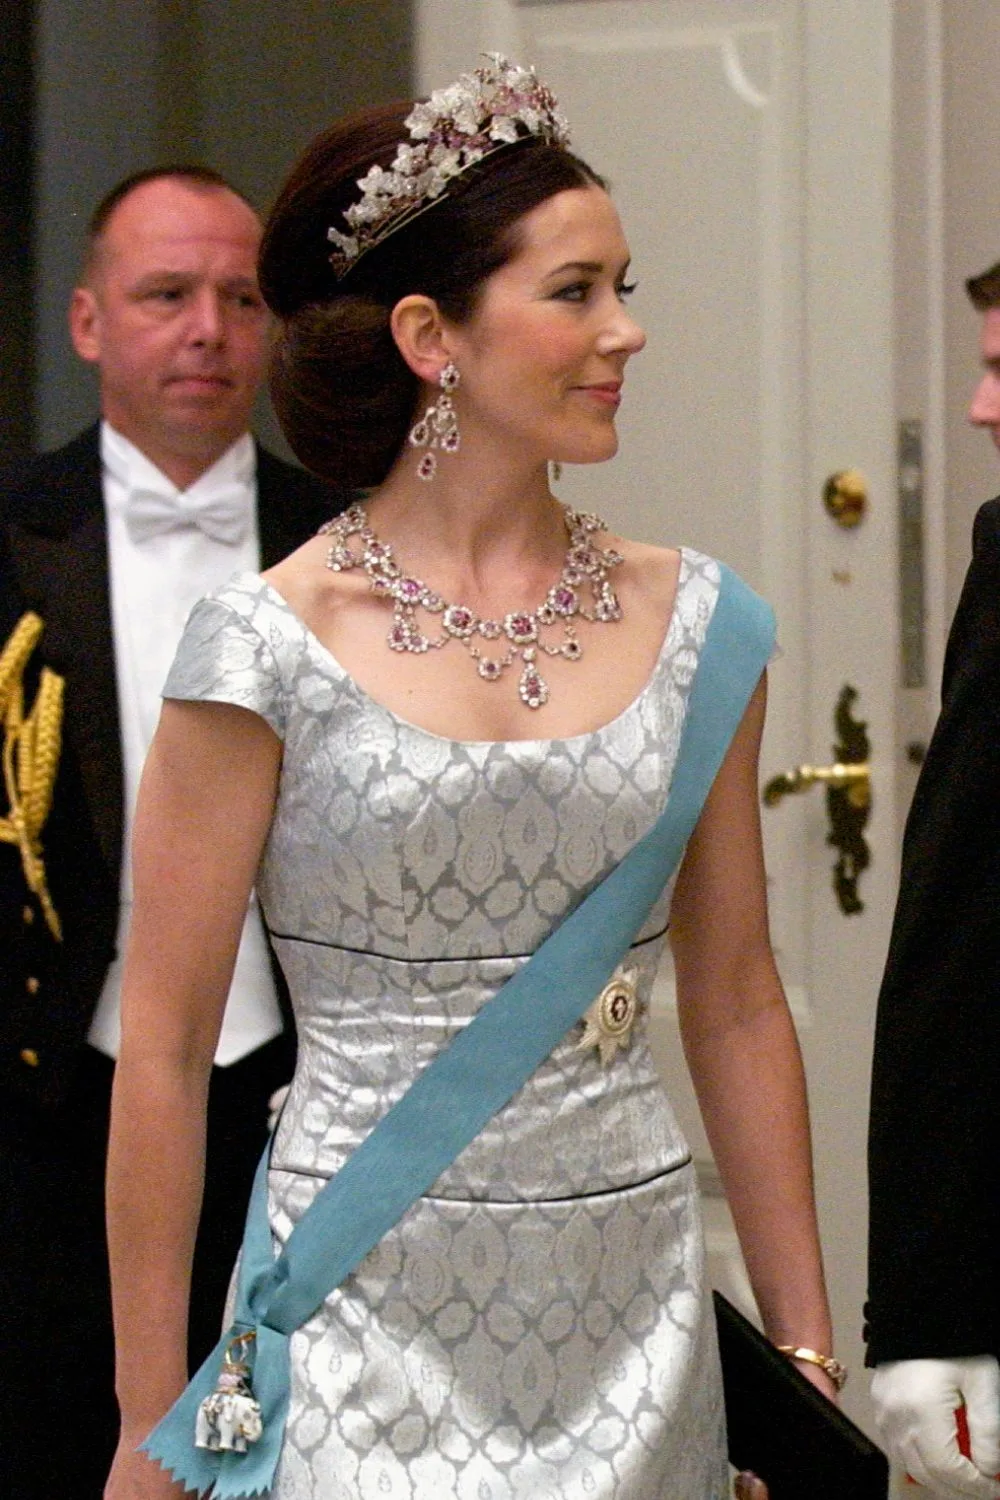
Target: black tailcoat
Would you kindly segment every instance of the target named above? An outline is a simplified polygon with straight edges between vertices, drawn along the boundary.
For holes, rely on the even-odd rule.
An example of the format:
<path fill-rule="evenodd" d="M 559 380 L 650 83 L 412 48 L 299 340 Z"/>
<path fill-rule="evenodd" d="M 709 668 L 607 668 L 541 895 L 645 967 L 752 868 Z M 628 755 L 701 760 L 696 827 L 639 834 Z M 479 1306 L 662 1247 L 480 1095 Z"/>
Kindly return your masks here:
<path fill-rule="evenodd" d="M 0 1410 L 0 1493 L 11 1500 L 62 1495 L 98 1500 L 118 1425 L 111 1390 L 111 1338 L 103 1223 L 102 1182 L 112 1067 L 85 1039 L 116 945 L 123 835 L 123 773 L 98 425 L 64 446 L 0 477 L 0 631 L 5 641 L 23 610 L 36 610 L 45 626 L 26 678 L 26 704 L 32 701 L 42 663 L 65 677 L 63 747 L 52 810 L 41 837 L 50 892 L 63 926 L 63 943 L 56 943 L 24 881 L 17 847 L 0 843 L 0 1090 L 6 1119 L 0 1142 L 0 1360 L 6 1375 Z M 218 1335 L 225 1284 L 239 1240 L 252 1165 L 266 1140 L 267 1093 L 290 1077 L 295 1048 L 290 1021 L 283 1037 L 227 1069 L 212 1069 L 204 1215 L 199 1235 L 192 1306 L 192 1354 L 199 1358 Z M 257 447 L 258 530 L 265 569 L 297 547 L 345 503 L 329 487 Z M 279 977 L 279 991 L 287 1016 L 287 991 Z"/>
<path fill-rule="evenodd" d="M 869 1157 L 871 1217 L 867 1330 L 869 1363 L 912 1357 L 1000 1354 L 1000 497 L 981 507 L 975 522 L 972 560 L 950 636 L 945 663 L 941 714 L 922 770 L 904 837 L 901 886 L 877 1013 Z"/>

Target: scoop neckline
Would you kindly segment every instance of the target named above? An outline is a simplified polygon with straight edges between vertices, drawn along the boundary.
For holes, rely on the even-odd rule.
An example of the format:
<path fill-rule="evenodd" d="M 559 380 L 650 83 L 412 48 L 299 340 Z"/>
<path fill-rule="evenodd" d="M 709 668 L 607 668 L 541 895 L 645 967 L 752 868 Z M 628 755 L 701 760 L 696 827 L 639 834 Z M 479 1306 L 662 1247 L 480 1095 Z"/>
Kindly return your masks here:
<path fill-rule="evenodd" d="M 485 749 L 515 746 L 568 746 L 608 732 L 636 710 L 651 688 L 661 669 L 678 615 L 680 596 L 690 577 L 691 549 L 682 545 L 677 547 L 681 560 L 673 601 L 667 617 L 663 635 L 650 673 L 632 700 L 611 719 L 593 729 L 569 736 L 551 738 L 479 739 L 462 739 L 441 735 L 404 717 L 375 698 L 362 686 L 292 607 L 285 597 L 259 572 L 234 575 L 233 584 L 241 577 L 250 577 L 273 598 L 295 624 L 305 638 L 352 688 L 369 707 L 408 732 L 443 745 L 469 749 Z"/>

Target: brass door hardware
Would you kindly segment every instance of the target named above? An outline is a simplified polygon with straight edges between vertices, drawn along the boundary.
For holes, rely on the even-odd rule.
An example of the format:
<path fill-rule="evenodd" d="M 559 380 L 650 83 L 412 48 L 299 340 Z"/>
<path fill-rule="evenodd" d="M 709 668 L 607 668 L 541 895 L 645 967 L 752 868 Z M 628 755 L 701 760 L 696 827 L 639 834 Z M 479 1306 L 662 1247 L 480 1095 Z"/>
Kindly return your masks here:
<path fill-rule="evenodd" d="M 867 763 L 855 764 L 844 764 L 838 762 L 828 766 L 816 767 L 804 764 L 773 777 L 764 787 L 763 800 L 767 806 L 775 806 L 788 794 L 804 792 L 817 782 L 830 787 L 848 789 L 848 796 L 853 805 L 863 807 L 868 805 L 870 798 L 870 771 Z"/>
<path fill-rule="evenodd" d="M 866 477 L 857 469 L 850 468 L 832 473 L 825 482 L 823 493 L 824 506 L 839 526 L 849 529 L 857 526 L 864 517 L 868 503 L 868 487 Z"/>
<path fill-rule="evenodd" d="M 768 779 L 762 794 L 764 805 L 776 807 L 787 795 L 806 791 L 813 785 L 822 784 L 826 790 L 826 802 L 830 828 L 826 843 L 839 851 L 833 870 L 833 884 L 840 909 L 846 914 L 859 914 L 864 908 L 857 889 L 860 876 L 870 863 L 871 853 L 864 834 L 871 808 L 870 749 L 866 723 L 855 719 L 851 711 L 858 694 L 852 686 L 844 685 L 833 714 L 839 741 L 833 748 L 835 762 L 826 766 L 800 765 Z"/>

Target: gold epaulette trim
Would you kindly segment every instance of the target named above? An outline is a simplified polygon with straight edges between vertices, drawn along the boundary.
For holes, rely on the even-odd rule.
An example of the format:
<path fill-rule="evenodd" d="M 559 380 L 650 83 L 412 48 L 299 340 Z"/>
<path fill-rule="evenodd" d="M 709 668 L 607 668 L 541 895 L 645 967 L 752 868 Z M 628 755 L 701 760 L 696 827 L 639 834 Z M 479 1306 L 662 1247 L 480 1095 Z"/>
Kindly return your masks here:
<path fill-rule="evenodd" d="M 45 626 L 35 612 L 24 613 L 0 653 L 0 719 L 3 725 L 3 776 L 10 812 L 0 820 L 0 842 L 16 844 L 20 851 L 25 880 L 41 906 L 47 924 L 56 940 L 61 940 L 61 925 L 48 891 L 40 836 L 50 810 L 61 749 L 64 679 L 47 667 L 42 668 L 38 690 L 29 714 L 24 713 L 24 671 Z"/>

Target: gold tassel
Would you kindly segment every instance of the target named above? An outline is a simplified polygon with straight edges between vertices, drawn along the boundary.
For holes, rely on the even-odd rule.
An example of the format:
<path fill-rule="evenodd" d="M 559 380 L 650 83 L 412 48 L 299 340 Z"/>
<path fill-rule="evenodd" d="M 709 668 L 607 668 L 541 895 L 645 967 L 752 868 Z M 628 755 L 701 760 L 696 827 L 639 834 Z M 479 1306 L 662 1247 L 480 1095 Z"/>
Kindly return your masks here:
<path fill-rule="evenodd" d="M 18 845 L 26 883 L 38 900 L 53 938 L 61 942 L 61 925 L 48 891 L 42 850 L 41 833 L 50 811 L 61 749 L 64 679 L 46 667 L 42 669 L 38 691 L 29 714 L 24 715 L 24 671 L 45 625 L 34 611 L 23 614 L 0 654 L 0 718 L 3 724 L 3 776 L 10 812 L 0 820 L 0 841 Z"/>

